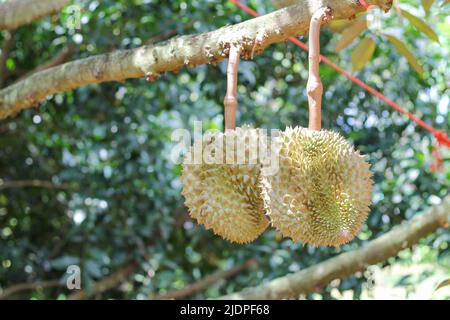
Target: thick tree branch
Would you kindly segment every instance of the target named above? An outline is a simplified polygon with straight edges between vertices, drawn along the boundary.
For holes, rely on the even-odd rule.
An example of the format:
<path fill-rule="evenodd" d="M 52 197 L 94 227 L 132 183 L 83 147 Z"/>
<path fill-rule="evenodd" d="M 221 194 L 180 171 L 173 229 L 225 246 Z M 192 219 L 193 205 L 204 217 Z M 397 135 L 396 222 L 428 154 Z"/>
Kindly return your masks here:
<path fill-rule="evenodd" d="M 241 54 L 243 58 L 251 58 L 255 52 L 260 53 L 271 44 L 284 41 L 290 36 L 305 34 L 309 28 L 309 22 L 313 13 L 321 7 L 328 6 L 332 8 L 335 19 L 343 19 L 350 18 L 363 9 L 357 0 L 298 0 L 299 4 L 256 18 L 231 26 L 224 27 L 215 31 L 202 34 L 178 37 L 158 45 L 141 47 L 136 49 L 118 51 L 71 62 L 39 72 L 24 80 L 0 91 L 0 119 L 13 115 L 23 109 L 35 106 L 47 97 L 56 93 L 74 89 L 81 86 L 109 81 L 122 81 L 129 78 L 137 78 L 145 76 L 150 80 L 156 80 L 159 75 L 165 72 L 176 71 L 185 66 L 193 66 L 209 63 L 216 63 L 226 58 L 230 45 L 239 45 L 243 47 Z M 384 9 L 388 9 L 393 0 L 373 0 L 369 3 L 381 3 Z"/>
<path fill-rule="evenodd" d="M 60 11 L 61 9 L 69 4 L 72 0 L 11 0 L 0 4 L 0 30 L 7 29 L 14 29 L 20 26 L 31 23 L 33 21 Z"/>
<path fill-rule="evenodd" d="M 221 299 L 273 299 L 296 298 L 300 295 L 310 293 L 317 287 L 323 286 L 331 282 L 332 280 L 344 278 L 359 271 L 365 270 L 368 266 L 376 264 L 384 261 L 391 257 L 396 256 L 398 252 L 415 244 L 422 238 L 432 233 L 441 227 L 448 227 L 450 220 L 450 194 L 441 203 L 424 214 L 417 216 L 410 221 L 404 223 L 359 249 L 347 252 L 298 272 L 275 279 L 265 284 L 236 293 L 221 297 Z"/>
<path fill-rule="evenodd" d="M 190 296 L 203 290 L 220 280 L 229 278 L 257 264 L 256 259 L 250 259 L 243 264 L 235 266 L 227 270 L 222 271 L 218 271 L 204 278 L 197 282 L 187 286 L 180 290 L 175 290 L 162 295 L 160 295 L 150 298 L 153 300 L 165 300 L 185 298 L 185 297 Z"/>

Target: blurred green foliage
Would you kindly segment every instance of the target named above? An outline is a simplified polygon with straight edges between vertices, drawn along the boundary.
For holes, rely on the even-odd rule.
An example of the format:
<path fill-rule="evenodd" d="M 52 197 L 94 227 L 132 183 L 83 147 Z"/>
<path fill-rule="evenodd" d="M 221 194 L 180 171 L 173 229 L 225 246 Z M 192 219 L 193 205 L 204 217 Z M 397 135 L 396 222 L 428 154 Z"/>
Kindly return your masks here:
<path fill-rule="evenodd" d="M 148 83 L 141 79 L 83 87 L 71 92 L 56 94 L 37 109 L 24 111 L 15 118 L 0 122 L 0 177 L 2 182 L 38 180 L 50 182 L 57 187 L 4 187 L 0 189 L 0 287 L 4 289 L 18 283 L 64 278 L 67 265 L 79 264 L 82 270 L 82 287 L 89 292 L 93 283 L 135 259 L 140 265 L 123 285 L 102 294 L 102 298 L 146 298 L 182 287 L 218 270 L 241 264 L 253 257 L 258 260 L 257 269 L 244 271 L 232 279 L 218 282 L 192 298 L 214 298 L 312 265 L 343 252 L 359 247 L 438 202 L 449 191 L 450 163 L 444 160 L 444 171 L 431 173 L 433 137 L 325 65 L 321 69 L 324 86 L 324 127 L 339 131 L 369 157 L 376 182 L 370 216 L 356 240 L 339 248 L 313 248 L 281 238 L 271 229 L 251 245 L 237 245 L 226 242 L 189 219 L 180 191 L 180 167 L 169 160 L 172 146 L 171 133 L 176 128 L 193 129 L 193 121 L 202 120 L 206 128 L 223 128 L 222 101 L 225 91 L 225 62 L 163 75 L 157 82 Z M 30 70 L 50 59 L 67 46 L 76 45 L 75 59 L 119 49 L 134 48 L 145 44 L 149 39 L 167 34 L 189 34 L 209 31 L 250 18 L 227 1 L 207 1 L 105 0 L 82 2 L 80 30 L 71 26 L 72 9 L 65 9 L 61 14 L 46 18 L 19 29 L 7 66 L 13 75 L 6 84 L 11 84 L 23 70 Z M 356 75 L 429 123 L 448 132 L 450 123 L 448 90 L 449 48 L 448 7 L 440 7 L 437 2 L 426 15 L 416 1 L 404 1 L 419 8 L 415 11 L 432 25 L 440 38 L 441 44 L 432 42 L 393 14 L 387 15 L 384 21 L 395 32 L 399 32 L 423 64 L 425 75 L 421 78 L 384 38 L 374 38 L 377 43 L 374 59 Z M 248 123 L 258 127 L 283 129 L 287 126 L 307 125 L 307 112 L 305 90 L 307 78 L 307 55 L 291 43 L 273 45 L 253 61 L 243 61 L 240 68 L 238 124 Z M 322 35 L 323 53 L 347 69 L 351 70 L 350 51 L 333 52 L 338 38 L 329 30 Z M 318 294 L 328 299 L 333 288 L 351 290 L 353 298 L 358 298 L 367 276 L 360 274 L 330 285 Z M 449 231 L 439 231 L 420 243 L 433 249 L 437 257 L 449 257 Z M 15 297 L 32 298 L 63 298 L 70 292 L 63 287 L 21 292 Z M 248 2 L 262 14 L 272 10 L 270 1 L 254 0 Z M 441 155 L 449 160 L 449 151 L 442 148 Z M 386 263 L 395 264 L 396 258 Z"/>

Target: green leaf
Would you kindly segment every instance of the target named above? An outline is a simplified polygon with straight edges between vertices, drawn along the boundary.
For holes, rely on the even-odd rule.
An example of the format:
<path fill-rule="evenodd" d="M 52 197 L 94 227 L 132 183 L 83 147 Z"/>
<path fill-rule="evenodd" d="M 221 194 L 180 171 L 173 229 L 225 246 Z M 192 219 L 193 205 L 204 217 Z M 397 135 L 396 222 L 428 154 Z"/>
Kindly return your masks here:
<path fill-rule="evenodd" d="M 387 34 L 385 34 L 389 42 L 394 45 L 395 48 L 407 59 L 410 64 L 419 74 L 423 74 L 424 73 L 424 69 L 423 68 L 419 63 L 417 59 L 404 42 L 397 38 L 391 35 Z"/>
<path fill-rule="evenodd" d="M 448 279 L 443 281 L 436 287 L 435 291 L 436 291 L 444 287 L 450 286 L 450 279 Z"/>
<path fill-rule="evenodd" d="M 363 31 L 367 28 L 367 22 L 365 21 L 359 20 L 354 22 L 344 30 L 340 39 L 338 43 L 337 42 L 336 51 L 338 52 L 350 45 L 361 33 Z"/>
<path fill-rule="evenodd" d="M 401 14 L 406 18 L 420 31 L 426 35 L 432 40 L 438 43 L 439 43 L 439 38 L 438 36 L 430 26 L 424 21 L 418 17 L 412 14 L 405 10 L 401 10 Z"/>
<path fill-rule="evenodd" d="M 434 0 L 421 0 L 422 4 L 423 7 L 426 12 L 429 12 L 429 10 L 433 4 L 434 2 Z"/>
<path fill-rule="evenodd" d="M 328 28 L 332 30 L 333 32 L 340 33 L 349 26 L 352 22 L 347 19 L 340 19 L 338 20 L 333 20 L 329 22 L 326 26 Z"/>
<path fill-rule="evenodd" d="M 366 37 L 359 43 L 353 51 L 352 56 L 352 68 L 354 72 L 362 69 L 371 59 L 374 53 L 376 46 L 375 41 L 370 37 Z"/>

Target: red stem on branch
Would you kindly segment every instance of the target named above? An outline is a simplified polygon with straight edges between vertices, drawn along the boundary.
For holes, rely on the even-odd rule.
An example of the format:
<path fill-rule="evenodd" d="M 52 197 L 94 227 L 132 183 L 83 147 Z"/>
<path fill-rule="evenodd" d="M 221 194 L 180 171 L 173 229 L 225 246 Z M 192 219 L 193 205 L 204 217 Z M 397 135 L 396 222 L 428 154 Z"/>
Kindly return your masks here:
<path fill-rule="evenodd" d="M 226 95 L 224 99 L 225 115 L 225 129 L 228 130 L 228 129 L 233 130 L 236 128 L 236 112 L 238 103 L 237 98 L 238 69 L 239 64 L 240 60 L 240 54 L 241 50 L 240 47 L 232 45 L 229 52 L 229 59 L 227 71 L 227 90 Z"/>
<path fill-rule="evenodd" d="M 319 71 L 320 57 L 320 31 L 322 23 L 331 19 L 332 11 L 330 7 L 324 7 L 316 11 L 313 15 L 310 23 L 309 38 L 309 76 L 307 86 L 307 90 L 309 110 L 309 130 L 321 130 L 321 111 L 323 87 L 320 77 Z"/>

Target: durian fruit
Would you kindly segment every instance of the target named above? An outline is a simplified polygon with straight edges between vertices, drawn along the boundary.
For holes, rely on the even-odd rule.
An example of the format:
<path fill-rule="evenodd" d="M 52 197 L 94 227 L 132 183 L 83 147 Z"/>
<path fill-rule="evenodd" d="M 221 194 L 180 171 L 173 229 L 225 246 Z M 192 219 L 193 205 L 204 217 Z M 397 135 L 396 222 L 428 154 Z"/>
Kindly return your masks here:
<path fill-rule="evenodd" d="M 183 186 L 182 193 L 185 198 L 185 204 L 189 209 L 191 217 L 208 229 L 212 229 L 214 233 L 232 242 L 241 243 L 247 243 L 256 239 L 267 227 L 269 223 L 265 215 L 263 202 L 259 188 L 261 171 L 261 165 L 255 155 L 255 142 L 259 135 L 264 133 L 260 130 L 245 127 L 234 130 L 227 130 L 225 134 L 220 132 L 203 136 L 203 140 L 196 141 L 187 154 L 183 164 L 183 169 L 181 180 Z M 194 152 L 203 152 L 203 156 L 196 164 Z M 238 162 L 238 156 L 242 158 L 245 154 L 245 160 Z"/>
<path fill-rule="evenodd" d="M 280 134 L 281 144 L 279 164 L 279 171 L 275 174 L 266 176 L 262 181 L 261 185 L 265 206 L 273 226 L 281 232 L 285 237 L 289 237 L 304 244 L 331 246 L 337 246 L 348 242 L 353 239 L 366 219 L 369 211 L 372 187 L 372 174 L 369 170 L 370 165 L 364 159 L 339 133 L 324 130 L 318 131 L 297 127 L 288 129 Z"/>

